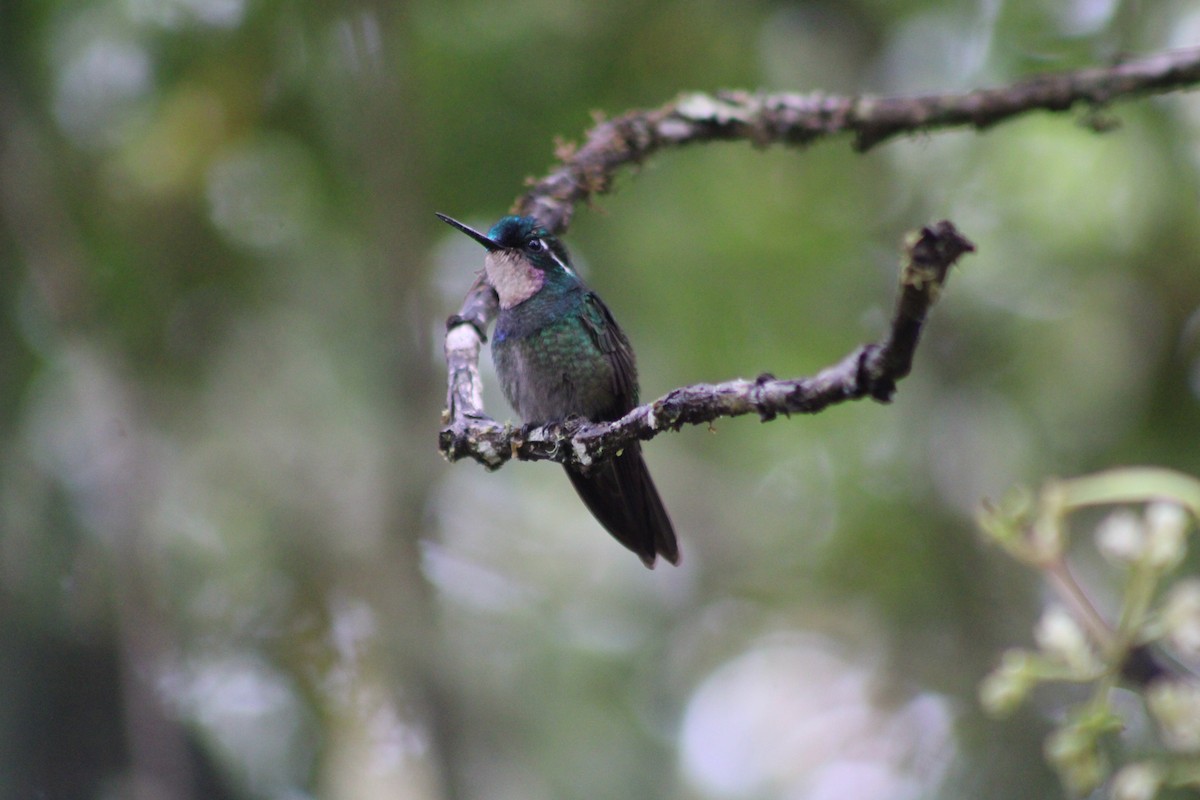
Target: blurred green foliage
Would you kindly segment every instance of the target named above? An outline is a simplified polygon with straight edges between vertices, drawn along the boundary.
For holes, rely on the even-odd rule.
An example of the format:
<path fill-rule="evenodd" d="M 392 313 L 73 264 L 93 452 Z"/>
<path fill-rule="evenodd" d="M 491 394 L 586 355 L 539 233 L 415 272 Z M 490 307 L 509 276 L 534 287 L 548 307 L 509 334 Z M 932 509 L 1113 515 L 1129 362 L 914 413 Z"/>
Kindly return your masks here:
<path fill-rule="evenodd" d="M 1022 715 L 999 723 L 979 711 L 975 688 L 1006 646 L 1027 641 L 1040 604 L 1036 585 L 977 541 L 970 521 L 979 502 L 1012 486 L 1137 460 L 1200 474 L 1200 217 L 1200 98 L 1186 93 L 1114 106 L 1119 129 L 1100 136 L 1069 115 L 1035 115 L 982 134 L 951 132 L 891 143 L 860 157 L 839 141 L 796 152 L 720 144 L 666 155 L 619 179 L 617 190 L 578 215 L 566 242 L 637 346 L 645 398 L 689 382 L 813 372 L 881 331 L 891 302 L 902 232 L 947 217 L 980 247 L 952 278 L 897 401 L 760 425 L 742 419 L 655 440 L 646 453 L 682 539 L 684 566 L 648 573 L 589 518 L 556 468 L 516 463 L 495 474 L 439 460 L 435 439 L 443 393 L 440 332 L 481 265 L 477 250 L 434 219 L 435 209 L 486 226 L 551 162 L 555 138 L 579 139 L 593 114 L 661 104 L 682 91 L 733 87 L 887 93 L 966 89 L 1196 42 L 1200 16 L 1190 0 L 667 3 L 212 0 L 12 0 L 0 19 L 0 797 L 507 798 L 1041 797 L 1060 791 L 1039 750 L 1063 700 L 1049 692 Z M 492 379 L 487 406 L 507 416 Z M 1098 580 L 1097 603 L 1118 590 Z"/>
<path fill-rule="evenodd" d="M 998 503 L 986 503 L 978 519 L 985 536 L 1028 567 L 1039 570 L 1057 594 L 1033 630 L 1037 650 L 1007 649 L 1000 663 L 981 685 L 980 702 L 992 713 L 1005 715 L 1047 682 L 1075 684 L 1087 690 L 1066 712 L 1046 741 L 1045 754 L 1072 797 L 1094 793 L 1110 776 L 1115 800 L 1152 800 L 1163 787 L 1194 791 L 1200 786 L 1200 681 L 1192 670 L 1163 658 L 1162 649 L 1194 664 L 1200 654 L 1200 580 L 1174 574 L 1186 556 L 1189 535 L 1200 517 L 1200 480 L 1160 468 L 1121 468 L 1072 479 L 1047 481 L 1035 498 L 1028 489 L 1015 489 Z M 1072 560 L 1069 517 L 1087 509 L 1116 506 L 1096 527 L 1094 553 L 1109 563 L 1111 580 L 1121 585 L 1120 602 L 1109 618 L 1090 601 L 1088 592 L 1075 580 Z M 1129 504 L 1145 507 L 1139 516 Z"/>

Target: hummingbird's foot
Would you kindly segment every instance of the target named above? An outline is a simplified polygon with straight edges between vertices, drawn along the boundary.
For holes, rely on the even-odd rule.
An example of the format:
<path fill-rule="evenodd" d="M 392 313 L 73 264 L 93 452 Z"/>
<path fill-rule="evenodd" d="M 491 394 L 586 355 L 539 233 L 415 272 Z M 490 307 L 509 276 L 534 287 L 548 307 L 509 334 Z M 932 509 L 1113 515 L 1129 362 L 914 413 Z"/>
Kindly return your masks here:
<path fill-rule="evenodd" d="M 573 437 L 586 425 L 591 422 L 587 418 L 577 414 L 571 414 L 557 424 L 563 435 L 569 437 Z"/>

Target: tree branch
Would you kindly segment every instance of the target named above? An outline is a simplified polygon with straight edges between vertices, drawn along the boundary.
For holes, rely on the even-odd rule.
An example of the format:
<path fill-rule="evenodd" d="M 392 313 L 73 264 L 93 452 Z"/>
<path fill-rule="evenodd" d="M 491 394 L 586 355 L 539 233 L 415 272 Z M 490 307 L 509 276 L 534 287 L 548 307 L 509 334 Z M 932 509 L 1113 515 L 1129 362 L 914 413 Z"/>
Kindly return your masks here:
<path fill-rule="evenodd" d="M 517 428 L 495 422 L 483 413 L 478 363 L 481 339 L 472 324 L 454 324 L 446 336 L 446 355 L 451 374 L 447 414 L 439 441 L 442 452 L 451 462 L 468 456 L 494 470 L 513 457 L 523 460 L 551 460 L 586 470 L 612 457 L 632 441 L 649 439 L 663 432 L 727 417 L 756 413 L 764 421 L 793 413 L 815 413 L 837 403 L 869 397 L 884 403 L 891 400 L 898 380 L 909 373 L 926 314 L 938 297 L 952 263 L 975 247 L 947 220 L 923 229 L 909 242 L 900 280 L 900 291 L 890 329 L 882 341 L 857 348 L 838 363 L 809 378 L 780 380 L 765 374 L 754 380 L 735 380 L 717 384 L 700 384 L 677 389 L 650 403 L 635 408 L 616 422 L 598 423 L 576 420 Z"/>
<path fill-rule="evenodd" d="M 608 121 L 598 119 L 581 146 L 561 144 L 556 153 L 562 164 L 535 182 L 513 207 L 515 213 L 534 216 L 556 233 L 567 229 L 576 205 L 610 189 L 615 172 L 627 165 L 636 165 L 664 149 L 717 140 L 747 140 L 758 146 L 781 144 L 801 146 L 843 133 L 853 134 L 855 148 L 862 152 L 896 136 L 958 126 L 982 130 L 1028 111 L 1066 111 L 1081 103 L 1097 108 L 1122 99 L 1200 85 L 1200 47 L 1163 53 L 1106 67 L 1038 76 L 1003 87 L 959 93 L 890 97 L 747 93 L 686 94 L 659 108 L 632 111 Z M 439 444 L 450 461 L 469 456 L 494 469 L 512 457 L 530 460 L 549 459 L 582 466 L 603 458 L 636 438 L 648 439 L 664 430 L 754 412 L 767 420 L 780 413 L 817 411 L 836 402 L 868 396 L 886 402 L 895 390 L 895 382 L 908 373 L 925 314 L 935 300 L 950 262 L 974 247 L 947 222 L 923 230 L 902 276 L 903 288 L 889 335 L 882 343 L 862 347 L 838 364 L 809 379 L 781 381 L 771 377 L 681 388 L 609 425 L 567 423 L 522 431 L 498 424 L 483 412 L 478 357 L 488 326 L 499 310 L 494 291 L 481 279 L 474 283 L 458 313 L 448 320 L 446 342 L 450 387 Z M 941 254 L 928 261 L 914 253 L 925 246 Z"/>
<path fill-rule="evenodd" d="M 545 177 L 531 183 L 529 191 L 514 205 L 514 213 L 536 217 L 549 228 L 560 232 L 568 227 L 575 205 L 608 190 L 619 167 L 640 163 L 660 150 L 713 140 L 747 140 L 758 146 L 777 144 L 801 146 L 844 133 L 854 134 L 854 147 L 862 152 L 896 136 L 958 126 L 984 129 L 1018 115 L 1033 111 L 1065 112 L 1081 102 L 1096 108 L 1120 99 L 1200 85 L 1200 51 L 1199 47 L 1166 52 L 1112 66 L 1036 76 L 1004 87 L 960 93 L 916 95 L 907 97 L 839 96 L 822 94 L 723 92 L 716 95 L 684 94 L 661 108 L 631 111 L 591 128 L 583 145 L 560 144 L 557 154 L 562 164 Z"/>

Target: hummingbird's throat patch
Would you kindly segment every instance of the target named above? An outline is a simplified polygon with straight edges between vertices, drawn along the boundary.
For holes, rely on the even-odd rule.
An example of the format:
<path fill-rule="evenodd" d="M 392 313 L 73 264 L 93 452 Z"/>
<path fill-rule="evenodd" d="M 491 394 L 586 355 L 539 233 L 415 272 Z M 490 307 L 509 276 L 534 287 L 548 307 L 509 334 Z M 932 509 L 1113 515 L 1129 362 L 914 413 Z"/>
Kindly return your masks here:
<path fill-rule="evenodd" d="M 485 259 L 485 270 L 489 284 L 497 291 L 501 309 L 508 309 L 520 304 L 538 292 L 545 282 L 545 273 L 533 265 L 518 253 L 507 250 L 499 250 L 488 253 Z"/>

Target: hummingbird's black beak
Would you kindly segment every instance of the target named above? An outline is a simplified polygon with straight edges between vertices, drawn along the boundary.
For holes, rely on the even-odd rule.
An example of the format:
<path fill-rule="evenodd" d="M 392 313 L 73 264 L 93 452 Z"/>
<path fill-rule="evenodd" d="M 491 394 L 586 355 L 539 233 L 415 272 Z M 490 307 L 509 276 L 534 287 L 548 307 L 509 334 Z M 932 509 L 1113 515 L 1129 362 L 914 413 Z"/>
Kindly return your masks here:
<path fill-rule="evenodd" d="M 469 236 L 490 251 L 501 249 L 501 245 L 478 231 L 446 215 L 436 212 L 435 213 L 438 218 Z"/>

